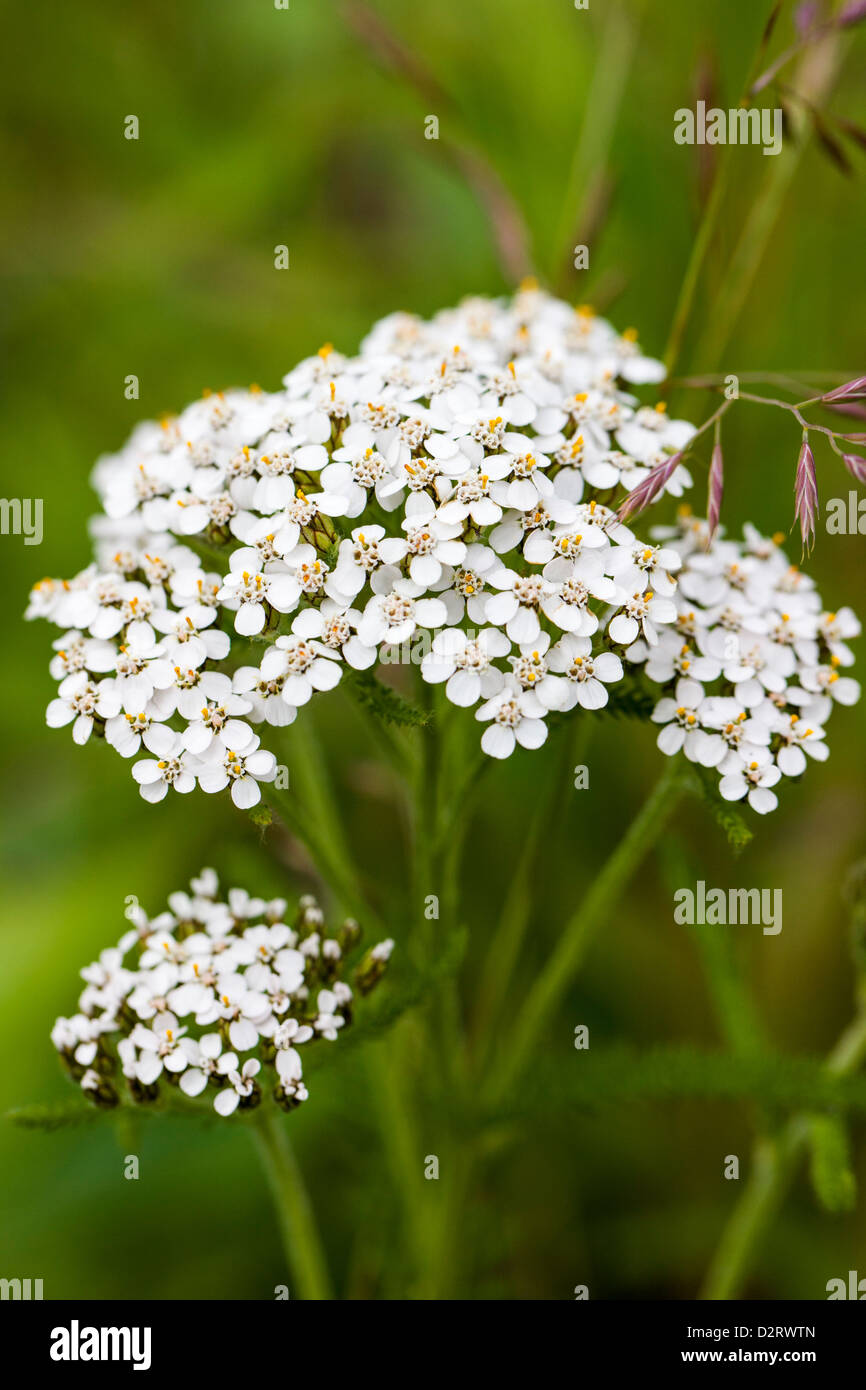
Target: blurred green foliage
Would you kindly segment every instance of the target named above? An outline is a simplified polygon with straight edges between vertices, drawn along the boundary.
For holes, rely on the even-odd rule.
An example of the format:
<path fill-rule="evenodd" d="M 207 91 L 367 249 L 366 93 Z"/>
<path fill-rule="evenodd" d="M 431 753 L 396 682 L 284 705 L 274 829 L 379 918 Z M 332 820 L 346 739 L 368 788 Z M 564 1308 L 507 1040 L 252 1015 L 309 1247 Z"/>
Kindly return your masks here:
<path fill-rule="evenodd" d="M 506 289 L 482 209 L 433 141 L 423 139 L 425 101 L 369 57 L 333 3 L 293 0 L 285 12 L 264 0 L 153 0 L 140 7 L 88 0 L 76 6 L 6 6 L 7 62 L 0 97 L 6 190 L 2 233 L 5 397 L 0 427 L 5 496 L 43 496 L 46 534 L 39 554 L 12 535 L 0 543 L 9 634 L 2 706 L 5 786 L 0 954 L 1 1108 L 69 1095 L 47 1038 L 53 1017 L 74 1007 L 78 969 L 121 933 L 124 896 L 133 892 L 153 911 L 202 864 L 217 861 L 248 886 L 311 886 L 303 855 L 280 877 L 268 862 L 256 830 L 220 797 L 146 807 L 119 758 L 44 729 L 49 629 L 19 621 L 30 584 L 42 574 L 69 575 L 87 563 L 88 471 L 98 452 L 118 446 L 136 419 L 178 409 L 208 386 L 277 382 L 292 363 L 327 340 L 352 351 L 373 319 L 400 306 L 427 314 L 465 294 Z M 704 1098 L 656 1089 L 641 1103 L 588 1108 L 567 1097 L 574 1025 L 588 1023 L 593 1046 L 723 1046 L 692 930 L 674 926 L 666 874 L 650 863 L 619 904 L 547 1035 L 538 1074 L 563 1076 L 561 1104 L 514 1119 L 490 1137 L 488 1160 L 471 1193 L 451 1286 L 464 1297 L 565 1298 L 579 1281 L 596 1297 L 692 1297 L 736 1194 L 722 1176 L 724 1154 L 750 1152 L 750 1093 L 720 1084 Z M 44 1278 L 46 1297 L 267 1298 L 286 1275 L 266 1192 L 246 1133 L 156 1122 L 134 1139 L 97 1124 L 50 1134 L 0 1127 L 0 1273 Z M 630 1 L 616 10 L 633 55 L 604 168 L 612 195 L 592 234 L 590 271 L 572 272 L 563 289 L 577 301 L 605 300 L 618 325 L 637 324 L 647 350 L 661 353 L 694 234 L 709 153 L 673 144 L 673 112 L 713 82 L 724 106 L 735 102 L 770 5 L 737 0 L 718 6 Z M 709 813 L 691 800 L 666 837 L 692 873 L 716 885 L 784 886 L 786 925 L 778 938 L 734 928 L 733 951 L 776 1053 L 823 1054 L 852 1014 L 853 991 L 842 877 L 863 852 L 866 743 L 862 712 L 834 716 L 831 761 L 793 786 L 736 861 Z M 526 214 L 541 270 L 568 262 L 566 190 L 577 144 L 605 91 L 597 80 L 611 3 L 576 11 L 568 0 L 441 0 L 429 6 L 376 2 L 448 93 L 465 134 L 483 149 Z M 804 152 L 721 370 L 863 370 L 864 155 L 854 150 L 857 179 L 844 177 L 813 145 Z M 317 1080 L 310 1103 L 291 1120 L 342 1296 L 405 1296 L 399 1196 L 381 1144 L 372 1048 L 356 1048 Z M 650 728 L 605 722 L 593 736 L 589 790 L 569 792 L 531 883 L 532 920 L 518 982 L 533 980 L 565 919 L 651 783 L 660 761 Z M 467 1010 L 539 787 L 556 762 L 571 782 L 560 739 L 489 774 L 477 801 L 461 913 L 472 929 L 463 991 Z M 385 911 L 400 911 L 406 890 L 402 814 L 363 721 L 334 696 L 318 719 L 357 853 Z M 827 1279 L 866 1265 L 866 1201 L 841 1218 L 820 1212 L 804 1175 L 754 1267 L 752 1296 L 821 1297 Z M 743 404 L 728 415 L 726 521 L 788 529 L 798 437 L 783 415 Z M 694 345 L 725 299 L 724 260 L 775 161 L 744 149 L 701 286 L 681 368 L 702 370 Z M 812 567 L 828 606 L 863 605 L 863 540 L 820 534 Z M 866 124 L 862 36 L 852 39 L 830 109 Z M 849 481 L 824 452 L 818 457 L 821 497 L 846 493 Z M 445 1137 L 421 1115 L 421 1152 L 451 1162 Z M 849 1161 L 864 1191 L 866 1166 L 861 1119 Z M 131 1142 L 142 1155 L 140 1181 L 124 1182 L 122 1156 Z M 273 270 L 275 244 L 290 246 L 291 270 Z M 124 400 L 126 374 L 140 376 L 141 400 Z M 140 140 L 122 138 L 128 113 L 140 117 Z M 379 1045 L 412 1046 L 411 1024 Z M 699 411 L 700 398 L 680 394 L 676 409 Z M 826 1134 L 817 1179 L 829 1187 Z M 425 1183 L 423 1201 L 440 1201 L 440 1184 Z"/>

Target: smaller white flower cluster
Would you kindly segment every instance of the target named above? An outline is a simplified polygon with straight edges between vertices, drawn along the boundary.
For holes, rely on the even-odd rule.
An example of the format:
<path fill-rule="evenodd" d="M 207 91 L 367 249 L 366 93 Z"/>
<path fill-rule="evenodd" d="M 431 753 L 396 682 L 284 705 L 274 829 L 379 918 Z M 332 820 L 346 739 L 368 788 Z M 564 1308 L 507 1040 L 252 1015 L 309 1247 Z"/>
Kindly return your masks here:
<path fill-rule="evenodd" d="M 87 1097 L 107 1108 L 119 1104 L 118 1077 L 122 1075 L 133 1102 L 155 1102 L 161 1083 L 176 1088 L 191 1102 L 210 1089 L 217 1114 L 225 1116 L 260 1104 L 264 1077 L 270 1077 L 275 1103 L 290 1111 L 307 1098 L 299 1048 L 320 1039 L 334 1040 L 353 1017 L 353 990 L 342 977 L 346 956 L 357 943 L 361 929 L 349 918 L 337 934 L 327 934 L 321 909 L 312 897 L 301 897 L 292 927 L 286 923 L 286 900 L 265 901 L 235 887 L 222 900 L 215 871 L 206 868 L 191 884 L 191 891 L 171 894 L 167 910 L 151 920 L 137 904 L 126 910 L 131 926 L 117 944 L 80 972 L 85 984 L 76 1015 L 56 1020 L 51 1037 L 66 1067 Z M 367 994 L 382 977 L 394 943 L 387 939 L 369 950 L 354 971 L 354 985 L 360 994 Z"/>
<path fill-rule="evenodd" d="M 852 705 L 860 698 L 860 684 L 841 672 L 855 661 L 846 640 L 860 634 L 860 624 L 850 607 L 831 612 L 824 610 L 813 580 L 788 561 L 780 547 L 781 535 L 768 540 L 747 524 L 742 542 L 717 537 L 707 549 L 707 524 L 683 511 L 676 529 L 658 528 L 654 535 L 682 557 L 675 600 L 678 618 L 651 649 L 640 640 L 625 655 L 643 665 L 647 677 L 668 691 L 655 707 L 651 718 L 662 726 L 656 743 L 666 755 L 683 752 L 690 761 L 719 772 L 721 797 L 731 801 L 746 800 L 761 815 L 776 809 L 778 798 L 772 789 L 784 777 L 799 777 L 807 767 L 807 756 L 822 762 L 829 756 L 824 727 L 835 704 Z"/>

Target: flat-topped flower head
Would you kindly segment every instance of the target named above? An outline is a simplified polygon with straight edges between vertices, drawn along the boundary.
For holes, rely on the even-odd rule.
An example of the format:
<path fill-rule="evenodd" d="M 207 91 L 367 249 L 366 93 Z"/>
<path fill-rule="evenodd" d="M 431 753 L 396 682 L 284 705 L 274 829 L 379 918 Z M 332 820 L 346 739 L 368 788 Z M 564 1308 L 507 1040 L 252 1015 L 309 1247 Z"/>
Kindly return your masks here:
<path fill-rule="evenodd" d="M 223 1117 L 273 1103 L 290 1110 L 307 1098 L 300 1047 L 323 1039 L 333 1042 L 354 1018 L 354 993 L 367 994 L 383 976 L 394 943 L 389 940 L 379 942 L 356 961 L 359 925 L 349 919 L 335 933 L 328 930 L 317 902 L 304 897 L 290 916 L 285 899 L 263 900 L 236 888 L 221 898 L 216 873 L 207 868 L 192 881 L 189 891 L 170 894 L 168 909 L 150 922 L 138 908 L 139 925 L 81 973 L 85 983 L 76 1015 L 57 1020 L 50 1036 L 67 1070 L 91 1101 L 108 1108 L 123 1103 L 161 1104 L 165 1107 L 209 1105 Z"/>
<path fill-rule="evenodd" d="M 824 613 L 812 582 L 751 527 L 741 545 L 691 517 L 647 540 L 622 522 L 625 514 L 692 485 L 684 462 L 696 427 L 671 417 L 664 403 L 644 405 L 630 388 L 663 381 L 664 367 L 642 353 L 633 329 L 622 333 L 584 306 L 576 309 L 532 285 L 505 301 L 474 297 L 425 321 L 395 313 L 377 323 L 351 358 L 329 348 L 297 364 L 274 392 L 235 390 L 207 396 L 169 420 L 139 425 L 122 449 L 99 460 L 92 476 L 103 510 L 94 520 L 95 560 L 70 582 L 41 581 L 33 591 L 27 616 L 48 618 L 61 628 L 49 668 L 59 687 L 46 716 L 53 727 L 70 726 L 77 743 L 101 736 L 126 759 L 145 799 L 156 802 L 174 791 L 228 792 L 240 808 L 254 808 L 277 768 L 278 731 L 339 684 L 355 692 L 383 666 L 418 659 L 423 680 L 444 685 L 445 698 L 480 715 L 482 749 L 496 758 L 544 744 L 552 714 L 582 717 L 623 700 L 645 676 L 671 700 L 679 678 L 702 682 L 708 698 L 729 696 L 767 726 L 783 709 L 823 728 L 829 707 L 856 699 L 848 642 L 860 629 L 850 608 Z M 660 717 L 662 751 L 715 758 L 722 734 L 680 738 L 678 721 Z"/>

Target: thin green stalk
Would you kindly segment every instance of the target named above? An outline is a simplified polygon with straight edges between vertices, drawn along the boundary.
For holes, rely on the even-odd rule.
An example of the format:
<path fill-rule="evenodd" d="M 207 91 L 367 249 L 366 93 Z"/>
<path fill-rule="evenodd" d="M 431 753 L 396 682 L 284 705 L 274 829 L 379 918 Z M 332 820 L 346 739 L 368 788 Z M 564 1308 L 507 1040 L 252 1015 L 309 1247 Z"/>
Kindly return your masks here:
<path fill-rule="evenodd" d="M 441 834 L 443 815 L 442 798 L 444 775 L 447 764 L 445 739 L 451 725 L 443 722 L 433 689 L 427 683 L 423 695 L 431 716 L 418 732 L 422 741 L 422 754 L 416 786 L 412 917 L 422 912 L 428 899 L 434 895 L 438 905 L 436 916 L 423 915 L 423 933 L 419 933 L 421 953 L 427 966 L 434 964 L 440 926 L 443 922 L 450 928 L 457 926 L 454 917 L 458 900 L 456 884 L 463 827 L 448 841 Z M 431 1017 L 436 1048 L 430 1062 L 436 1062 L 453 1087 L 458 1087 L 463 1061 L 463 1033 L 456 982 L 450 978 L 440 982 L 432 1002 Z"/>
<path fill-rule="evenodd" d="M 511 1045 L 503 1052 L 503 1060 L 489 1081 L 489 1098 L 495 1104 L 518 1078 L 536 1043 L 545 1021 L 562 997 L 572 980 L 598 930 L 609 917 L 623 890 L 664 828 L 683 791 L 682 775 L 675 761 L 671 759 L 643 806 L 595 878 L 584 900 L 563 928 L 556 949 L 528 995 L 511 1034 Z"/>
<path fill-rule="evenodd" d="M 473 801 L 482 787 L 484 775 L 490 772 L 495 761 L 479 750 L 476 756 L 467 759 L 464 774 L 449 798 L 450 806 L 442 809 L 439 831 L 439 849 L 453 854 L 455 843 L 462 840 Z"/>
<path fill-rule="evenodd" d="M 255 1135 L 277 1212 L 282 1241 L 292 1279 L 301 1298 L 305 1300 L 329 1300 L 332 1296 L 326 1262 L 312 1208 L 302 1175 L 288 1138 L 285 1117 L 272 1108 L 263 1109 L 252 1131 Z"/>
<path fill-rule="evenodd" d="M 423 926 L 417 937 L 425 960 L 428 964 L 435 949 L 436 918 L 424 915 L 425 902 L 432 895 L 440 896 L 440 889 L 439 792 L 442 751 L 440 730 L 434 705 L 432 688 L 426 684 L 422 693 L 430 718 L 418 731 L 421 749 L 414 786 L 412 842 L 413 846 L 411 919 L 416 922 L 420 913 Z"/>
<path fill-rule="evenodd" d="M 706 986 L 720 1032 L 731 1051 L 738 1056 L 760 1055 L 769 1048 L 762 1021 L 737 967 L 734 951 L 733 939 L 730 934 L 710 931 L 699 931 L 691 935 L 701 960 Z M 665 879 L 671 892 L 698 877 L 680 842 L 671 837 L 665 844 L 661 856 L 663 862 Z"/>
<path fill-rule="evenodd" d="M 436 1300 L 460 1298 L 460 1289 L 467 1284 L 471 1274 L 471 1256 L 467 1248 L 463 1218 L 474 1166 L 472 1150 L 468 1143 L 452 1143 L 445 1157 L 445 1169 L 436 1185 L 441 1189 L 440 1205 L 442 1210 L 438 1220 L 438 1239 L 434 1248 L 429 1284 L 429 1297 Z"/>
<path fill-rule="evenodd" d="M 794 1115 L 776 1136 L 763 1136 L 757 1141 L 753 1153 L 751 1173 L 743 1194 L 730 1217 L 708 1271 L 700 1296 L 704 1300 L 722 1301 L 738 1298 L 758 1247 L 780 1207 L 796 1174 L 798 1163 L 806 1147 L 809 1131 L 809 1117 L 805 1114 Z M 827 1060 L 825 1069 L 837 1076 L 848 1074 L 857 1069 L 866 1056 L 866 1010 L 862 1010 L 840 1038 Z"/>
<path fill-rule="evenodd" d="M 346 907 L 360 919 L 384 932 L 386 927 L 363 898 L 357 883 L 357 869 L 350 853 L 339 808 L 320 747 L 310 728 L 303 739 L 295 738 L 290 751 L 292 775 L 303 806 L 303 821 L 298 825 L 298 806 L 292 805 L 293 828 L 310 847 L 316 861 Z M 371 1064 L 374 1093 L 377 1099 L 386 1154 L 403 1198 L 409 1242 L 419 1270 L 419 1279 L 424 1277 L 431 1237 L 426 1224 L 422 1200 L 422 1154 L 407 1096 L 405 1054 L 392 1045 L 387 1049 L 374 1049 Z M 435 818 L 435 797 L 431 804 Z M 432 832 L 427 841 L 433 845 Z"/>
<path fill-rule="evenodd" d="M 473 1021 L 474 1046 L 477 1068 L 482 1070 L 495 1044 L 497 1027 L 507 995 L 509 982 L 520 951 L 531 916 L 532 902 L 532 872 L 538 848 L 548 818 L 540 810 L 535 817 L 509 884 L 496 932 L 491 941 L 486 964 L 483 971 Z"/>
<path fill-rule="evenodd" d="M 307 849 L 324 883 L 344 910 L 353 914 L 361 921 L 370 919 L 370 909 L 360 894 L 352 869 L 342 861 L 336 849 L 305 815 L 289 791 L 269 785 L 264 789 L 264 800 L 271 810 L 285 826 Z"/>
<path fill-rule="evenodd" d="M 313 730 L 309 727 L 289 741 L 289 765 L 290 779 L 298 794 L 290 790 L 278 789 L 272 784 L 265 788 L 265 799 L 291 832 L 306 846 L 325 881 L 343 908 L 364 923 L 384 931 L 382 920 L 362 891 L 357 868 L 352 858 L 326 766 Z"/>
<path fill-rule="evenodd" d="M 290 731 L 288 735 L 290 755 L 290 777 L 293 772 L 300 783 L 305 812 L 312 817 L 332 847 L 333 852 L 355 878 L 356 873 L 340 814 L 331 786 L 330 778 L 322 751 L 312 724 L 308 721 L 304 729 Z"/>
<path fill-rule="evenodd" d="M 422 1019 L 427 1069 L 436 1083 L 431 1089 L 435 1098 L 443 1103 L 435 1117 L 440 1159 L 447 1167 L 440 1182 L 430 1187 L 424 1180 L 415 1201 L 421 1204 L 420 1228 L 425 1244 L 421 1266 L 420 1297 L 437 1300 L 449 1296 L 457 1264 L 452 1256 L 458 1242 L 462 1187 L 461 1145 L 454 1119 L 455 1109 L 461 1111 L 467 1077 L 465 1040 L 456 981 L 451 977 L 441 981 Z M 437 927 L 443 922 L 452 929 L 459 899 L 456 888 L 460 846 L 467 819 L 467 803 L 462 804 L 462 822 L 455 826 L 450 837 L 443 836 L 443 785 L 449 765 L 447 739 L 454 726 L 443 721 L 434 690 L 429 685 L 421 693 L 431 717 L 419 731 L 423 751 L 416 785 L 412 917 L 416 920 L 428 897 L 435 895 L 439 905 L 439 917 L 424 917 L 421 941 L 424 959 L 431 964 L 437 948 Z M 415 1155 L 419 1178 L 422 1153 Z"/>

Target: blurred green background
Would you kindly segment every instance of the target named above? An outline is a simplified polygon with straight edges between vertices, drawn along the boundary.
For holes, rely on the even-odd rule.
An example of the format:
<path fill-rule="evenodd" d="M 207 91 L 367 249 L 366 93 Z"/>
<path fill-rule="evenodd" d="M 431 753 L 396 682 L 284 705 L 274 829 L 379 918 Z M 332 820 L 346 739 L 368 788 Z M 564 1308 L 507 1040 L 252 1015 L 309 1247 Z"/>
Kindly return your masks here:
<path fill-rule="evenodd" d="M 4 536 L 0 549 L 9 640 L 2 706 L 5 781 L 0 969 L 0 1109 L 68 1094 L 47 1036 L 54 1017 L 75 1007 L 78 969 L 121 933 L 124 896 L 133 892 L 153 911 L 203 863 L 226 863 L 250 888 L 275 880 L 253 828 L 220 797 L 146 806 L 119 758 L 44 729 L 50 629 L 20 622 L 30 584 L 44 574 L 69 576 L 88 562 L 89 468 L 99 452 L 119 446 L 136 419 L 178 409 L 205 387 L 278 382 L 288 367 L 327 340 L 351 352 L 373 320 L 399 307 L 428 314 L 466 294 L 507 289 L 482 209 L 447 157 L 450 135 L 482 148 L 525 213 L 542 275 L 568 263 L 581 197 L 592 262 L 560 282 L 569 299 L 599 303 L 621 328 L 636 323 L 647 351 L 662 352 L 707 186 L 709 152 L 673 144 L 673 111 L 703 93 L 735 105 L 770 3 L 573 5 L 569 0 L 440 0 L 430 7 L 378 0 L 379 11 L 434 74 L 451 104 L 442 111 L 370 57 L 336 4 L 297 0 L 284 12 L 267 0 L 152 0 L 144 7 L 85 0 L 77 6 L 5 6 L 10 55 L 0 93 L 6 190 L 2 235 L 5 388 L 0 432 L 6 496 L 43 496 L 46 528 L 40 551 Z M 776 1048 L 823 1054 L 852 1015 L 854 992 L 841 880 L 864 852 L 866 741 L 862 711 L 845 710 L 830 724 L 831 760 L 786 793 L 736 864 L 712 820 L 692 802 L 611 917 L 544 1041 L 544 1065 L 574 1068 L 573 1026 L 588 1022 L 593 1045 L 719 1042 L 692 932 L 673 923 L 668 863 L 681 855 L 708 884 L 784 887 L 786 924 L 779 938 L 735 928 L 734 951 Z M 692 1297 L 737 1194 L 721 1175 L 724 1154 L 750 1154 L 751 1105 L 693 1100 L 564 1110 L 512 1129 L 492 1151 L 471 1192 L 450 1288 L 464 1298 L 567 1298 L 580 1282 L 596 1297 Z M 0 1275 L 44 1278 L 46 1298 L 264 1298 L 287 1277 L 266 1192 L 246 1133 L 156 1122 L 141 1129 L 141 1180 L 123 1181 L 123 1146 L 103 1124 L 46 1135 L 0 1125 Z M 864 152 L 854 149 L 855 178 L 843 175 L 812 141 L 774 160 L 744 149 L 702 280 L 681 369 L 863 371 Z M 380 1141 L 374 1075 L 362 1048 L 324 1075 L 291 1123 L 342 1296 L 406 1297 L 399 1196 Z M 590 790 L 569 792 L 534 885 L 535 906 L 519 984 L 533 980 L 566 917 L 659 771 L 652 729 L 600 721 L 589 752 Z M 563 753 L 559 743 L 494 770 L 476 807 L 463 909 L 473 932 L 462 985 L 467 1010 L 536 791 Z M 747 1289 L 753 1297 L 823 1297 L 827 1279 L 866 1266 L 866 1201 L 840 1217 L 821 1212 L 803 1178 L 762 1247 Z M 334 697 L 319 718 L 359 856 L 385 910 L 402 902 L 404 846 L 392 784 L 378 772 L 366 727 Z M 744 405 L 728 414 L 726 522 L 788 530 L 798 435 L 783 414 Z M 707 362 L 700 346 L 730 305 L 726 265 L 750 212 L 770 196 L 779 211 L 722 357 Z M 812 568 L 828 607 L 865 607 L 863 539 L 819 532 Z M 866 124 L 862 34 L 841 44 L 829 109 Z M 822 497 L 847 494 L 848 479 L 823 451 L 818 460 Z M 447 1143 L 421 1109 L 419 1165 Z M 707 401 L 681 392 L 671 406 L 698 419 Z M 866 1146 L 855 1128 L 854 1167 L 866 1187 Z M 426 114 L 440 115 L 442 140 L 423 139 Z M 292 268 L 274 271 L 273 247 L 288 244 Z M 141 400 L 124 400 L 124 377 L 140 376 Z M 791 39 L 791 6 L 784 6 L 776 46 Z M 122 138 L 126 115 L 139 116 L 140 140 Z M 300 854 L 289 886 L 311 885 Z M 426 1183 L 422 1200 L 439 1202 L 439 1184 Z"/>

